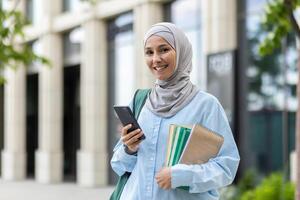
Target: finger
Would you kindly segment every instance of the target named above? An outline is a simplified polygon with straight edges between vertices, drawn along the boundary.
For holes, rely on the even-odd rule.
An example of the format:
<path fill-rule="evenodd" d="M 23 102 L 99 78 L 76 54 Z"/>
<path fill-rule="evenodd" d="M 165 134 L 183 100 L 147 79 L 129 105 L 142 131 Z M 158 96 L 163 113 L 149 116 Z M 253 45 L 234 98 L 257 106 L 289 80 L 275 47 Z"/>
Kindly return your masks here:
<path fill-rule="evenodd" d="M 138 141 L 140 141 L 140 137 L 144 134 L 143 133 L 141 130 L 140 132 L 136 134 L 129 139 L 130 143 L 134 144 L 135 143 Z"/>
<path fill-rule="evenodd" d="M 163 180 L 160 178 L 156 178 L 156 180 L 158 184 L 162 184 Z"/>
<path fill-rule="evenodd" d="M 133 138 L 135 136 L 141 132 L 141 129 L 137 129 L 135 130 L 131 132 L 130 132 L 124 136 L 125 138 L 125 140 L 129 140 Z"/>
<path fill-rule="evenodd" d="M 127 133 L 124 134 L 125 133 L 121 133 L 124 135 L 122 135 L 121 139 L 124 144 L 126 144 L 128 140 L 129 140 L 140 131 L 142 130 L 138 129 L 137 129 L 129 133 L 126 132 L 126 129 L 124 128 L 125 131 L 123 131 Z"/>
<path fill-rule="evenodd" d="M 133 146 L 139 146 L 139 144 L 143 141 L 139 139 L 140 140 L 137 140 L 134 144 L 133 142 Z"/>
<path fill-rule="evenodd" d="M 166 190 L 168 189 L 168 184 L 164 182 L 162 184 L 162 188 Z"/>
<path fill-rule="evenodd" d="M 129 124 L 123 127 L 121 132 L 123 136 L 127 135 L 128 131 L 132 126 L 132 124 Z"/>
<path fill-rule="evenodd" d="M 135 139 L 140 140 L 140 139 L 144 134 L 141 130 L 135 137 L 134 135 Z"/>
<path fill-rule="evenodd" d="M 137 139 L 136 141 L 132 140 L 124 140 L 123 143 L 131 149 L 137 149 L 138 147 L 142 141 L 143 140 Z"/>
<path fill-rule="evenodd" d="M 161 187 L 162 187 L 162 182 L 158 181 L 157 182 L 158 186 Z"/>
<path fill-rule="evenodd" d="M 138 138 L 140 137 L 135 137 L 131 138 L 131 139 L 127 141 L 127 145 L 134 147 L 138 146 L 138 145 L 143 141 Z"/>

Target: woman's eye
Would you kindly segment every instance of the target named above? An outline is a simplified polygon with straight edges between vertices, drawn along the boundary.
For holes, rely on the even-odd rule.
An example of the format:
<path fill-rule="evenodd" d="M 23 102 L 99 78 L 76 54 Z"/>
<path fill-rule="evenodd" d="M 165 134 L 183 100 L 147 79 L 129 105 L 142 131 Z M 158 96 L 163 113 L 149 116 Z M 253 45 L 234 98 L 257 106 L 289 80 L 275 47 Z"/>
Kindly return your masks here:
<path fill-rule="evenodd" d="M 145 54 L 146 55 L 148 56 L 153 54 L 153 52 L 151 51 L 146 51 Z"/>
<path fill-rule="evenodd" d="M 160 50 L 162 51 L 160 52 L 164 52 L 164 53 L 169 51 L 169 48 L 164 48 Z"/>

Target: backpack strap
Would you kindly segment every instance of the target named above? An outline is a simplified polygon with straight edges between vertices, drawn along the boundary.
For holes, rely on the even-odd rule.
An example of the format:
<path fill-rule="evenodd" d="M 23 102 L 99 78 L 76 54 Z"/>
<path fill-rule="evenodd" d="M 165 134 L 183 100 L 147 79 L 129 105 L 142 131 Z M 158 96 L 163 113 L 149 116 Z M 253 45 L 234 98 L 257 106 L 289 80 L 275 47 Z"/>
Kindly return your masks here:
<path fill-rule="evenodd" d="M 136 119 L 138 119 L 140 113 L 146 101 L 147 97 L 151 90 L 152 89 L 139 89 L 135 92 L 133 100 L 133 113 Z"/>
<path fill-rule="evenodd" d="M 145 103 L 148 95 L 151 90 L 152 89 L 138 89 L 135 93 L 133 100 L 133 113 L 136 119 L 138 119 L 138 118 L 143 106 Z M 120 198 L 124 188 L 131 174 L 131 172 L 125 172 L 119 179 L 114 191 L 110 197 L 110 200 L 119 200 Z"/>

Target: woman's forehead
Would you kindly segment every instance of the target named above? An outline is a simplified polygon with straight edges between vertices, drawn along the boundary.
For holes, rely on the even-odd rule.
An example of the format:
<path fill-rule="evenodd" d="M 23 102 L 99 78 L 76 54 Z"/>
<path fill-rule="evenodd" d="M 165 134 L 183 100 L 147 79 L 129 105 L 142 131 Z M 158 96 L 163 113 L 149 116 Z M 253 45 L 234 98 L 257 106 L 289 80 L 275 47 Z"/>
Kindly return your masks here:
<path fill-rule="evenodd" d="M 163 46 L 170 46 L 171 48 L 171 45 L 162 37 L 155 35 L 151 35 L 153 36 L 150 36 L 147 40 L 145 44 L 145 48 L 151 48 Z"/>

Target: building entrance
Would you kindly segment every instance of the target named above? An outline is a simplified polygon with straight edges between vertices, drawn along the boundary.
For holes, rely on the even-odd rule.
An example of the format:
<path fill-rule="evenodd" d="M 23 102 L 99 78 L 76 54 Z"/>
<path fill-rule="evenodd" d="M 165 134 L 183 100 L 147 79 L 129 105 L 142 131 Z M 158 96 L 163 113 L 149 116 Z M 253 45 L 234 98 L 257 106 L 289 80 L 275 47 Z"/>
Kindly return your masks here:
<path fill-rule="evenodd" d="M 64 90 L 63 94 L 64 102 L 63 107 L 64 105 L 63 132 L 63 140 L 64 162 L 64 181 L 76 181 L 76 168 L 77 170 L 76 163 L 77 159 L 76 158 L 76 153 L 78 149 L 79 151 L 80 145 L 80 67 L 78 64 L 77 66 L 67 67 L 64 68 Z"/>
<path fill-rule="evenodd" d="M 27 176 L 28 178 L 32 178 L 34 177 L 35 169 L 35 151 L 37 150 L 38 146 L 38 74 L 29 74 L 31 75 L 27 75 L 26 90 L 26 144 L 27 160 L 27 164 L 26 168 L 27 172 Z"/>

